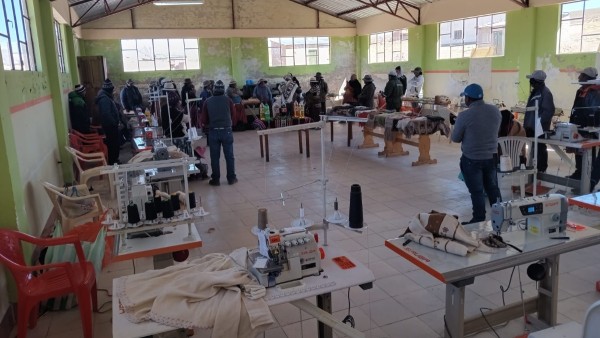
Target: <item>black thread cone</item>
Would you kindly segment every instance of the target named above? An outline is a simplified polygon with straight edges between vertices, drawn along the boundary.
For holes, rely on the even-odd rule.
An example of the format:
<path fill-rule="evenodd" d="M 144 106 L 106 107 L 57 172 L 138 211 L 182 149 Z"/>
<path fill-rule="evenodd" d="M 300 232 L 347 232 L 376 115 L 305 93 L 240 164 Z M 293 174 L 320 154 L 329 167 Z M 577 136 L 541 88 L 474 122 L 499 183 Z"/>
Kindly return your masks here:
<path fill-rule="evenodd" d="M 197 207 L 196 206 L 195 192 L 190 192 L 189 195 L 189 209 L 193 209 Z"/>
<path fill-rule="evenodd" d="M 130 203 L 127 207 L 128 223 L 132 223 L 132 224 L 140 222 L 140 217 L 138 208 L 136 204 L 132 203 Z"/>
<path fill-rule="evenodd" d="M 353 184 L 351 187 L 350 201 L 349 210 L 349 228 L 363 228 L 363 213 L 362 198 L 361 187 L 357 184 Z"/>
<path fill-rule="evenodd" d="M 155 197 L 153 201 L 155 209 L 155 210 L 157 214 L 162 212 L 162 201 L 161 197 Z"/>
<path fill-rule="evenodd" d="M 146 220 L 151 221 L 156 219 L 157 217 L 157 213 L 156 209 L 155 204 L 153 201 L 152 201 L 145 202 L 145 206 L 144 204 L 145 210 L 145 214 Z"/>
<path fill-rule="evenodd" d="M 177 194 L 172 194 L 170 199 L 173 211 L 181 210 L 180 209 L 180 203 L 179 198 Z"/>
<path fill-rule="evenodd" d="M 163 218 L 170 218 L 174 216 L 174 213 L 172 204 L 171 199 L 167 199 L 169 200 L 162 201 L 161 204 L 162 208 Z"/>

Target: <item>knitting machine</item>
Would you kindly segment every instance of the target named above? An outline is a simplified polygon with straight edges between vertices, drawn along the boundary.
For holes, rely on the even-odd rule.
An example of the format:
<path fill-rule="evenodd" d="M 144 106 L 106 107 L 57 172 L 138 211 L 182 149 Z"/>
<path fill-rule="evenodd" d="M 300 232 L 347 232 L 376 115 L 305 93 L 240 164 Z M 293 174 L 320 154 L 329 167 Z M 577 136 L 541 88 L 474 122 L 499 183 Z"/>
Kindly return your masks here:
<path fill-rule="evenodd" d="M 569 142 L 577 142 L 585 140 L 580 134 L 578 130 L 578 126 L 574 124 L 566 122 L 560 122 L 556 124 L 554 133 L 549 135 L 550 139 Z"/>
<path fill-rule="evenodd" d="M 524 223 L 529 233 L 537 235 L 546 235 L 562 233 L 566 230 L 567 213 L 568 209 L 567 200 L 565 196 L 558 194 L 545 194 L 547 195 L 529 197 L 510 201 L 494 203 L 492 207 L 492 226 L 494 231 L 498 234 L 507 231 L 508 227 L 512 225 Z"/>
<path fill-rule="evenodd" d="M 250 271 L 257 279 L 261 285 L 268 287 L 314 275 L 319 275 L 321 270 L 321 255 L 316 242 L 313 236 L 308 230 L 298 227 L 294 227 L 277 230 L 267 228 L 258 232 L 259 240 L 259 247 L 248 251 L 248 266 Z"/>

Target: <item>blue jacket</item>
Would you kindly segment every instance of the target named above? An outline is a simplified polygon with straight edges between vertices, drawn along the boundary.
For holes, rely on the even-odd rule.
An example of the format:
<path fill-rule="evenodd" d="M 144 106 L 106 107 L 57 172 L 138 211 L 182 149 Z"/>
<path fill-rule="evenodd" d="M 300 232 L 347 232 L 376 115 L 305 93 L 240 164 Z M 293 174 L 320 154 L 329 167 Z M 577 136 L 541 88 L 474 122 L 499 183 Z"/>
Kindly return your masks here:
<path fill-rule="evenodd" d="M 253 94 L 253 98 L 254 97 L 258 98 L 261 102 L 262 103 L 272 103 L 273 98 L 270 89 L 265 85 L 266 86 L 257 85 L 254 90 Z"/>

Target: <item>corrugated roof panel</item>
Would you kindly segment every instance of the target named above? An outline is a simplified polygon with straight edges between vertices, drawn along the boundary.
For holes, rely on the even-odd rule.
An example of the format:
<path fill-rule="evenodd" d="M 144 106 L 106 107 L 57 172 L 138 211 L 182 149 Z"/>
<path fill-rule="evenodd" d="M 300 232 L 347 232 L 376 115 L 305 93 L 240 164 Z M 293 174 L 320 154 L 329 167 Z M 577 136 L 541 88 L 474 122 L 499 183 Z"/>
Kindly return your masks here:
<path fill-rule="evenodd" d="M 346 16 L 353 19 L 354 20 L 369 17 L 375 15 L 382 14 L 383 12 L 375 8 L 370 7 L 368 8 L 362 9 L 362 10 L 350 13 L 346 15 L 344 16 Z"/>
<path fill-rule="evenodd" d="M 134 7 L 141 4 L 138 0 L 103 0 L 99 1 L 94 0 L 87 2 L 71 7 L 77 14 L 79 17 L 79 24 L 92 21 L 106 16 L 118 11 Z M 81 2 L 80 0 L 69 0 L 70 4 Z M 105 6 L 105 1 L 111 10 L 107 13 Z"/>

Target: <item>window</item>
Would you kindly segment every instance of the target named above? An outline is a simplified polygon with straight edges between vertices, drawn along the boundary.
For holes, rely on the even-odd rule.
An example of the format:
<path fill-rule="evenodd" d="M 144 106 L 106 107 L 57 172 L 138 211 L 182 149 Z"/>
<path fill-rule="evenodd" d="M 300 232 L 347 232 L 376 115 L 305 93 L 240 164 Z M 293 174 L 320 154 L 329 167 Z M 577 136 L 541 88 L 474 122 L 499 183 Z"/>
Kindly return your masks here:
<path fill-rule="evenodd" d="M 18 70 L 31 71 L 35 70 L 35 59 L 31 35 L 30 20 L 28 13 L 26 0 L 3 0 L 0 9 L 0 47 L 2 55 L 4 70 Z"/>
<path fill-rule="evenodd" d="M 138 39 L 136 40 L 121 40 L 122 53 L 123 59 L 123 67 L 125 72 L 149 71 L 168 70 L 183 70 L 200 69 L 200 65 L 198 43 L 198 39 Z"/>
<path fill-rule="evenodd" d="M 269 66 L 272 67 L 310 65 L 330 64 L 330 41 L 329 37 L 283 37 L 281 38 L 268 38 Z"/>
<path fill-rule="evenodd" d="M 472 57 L 481 57 L 500 56 L 504 55 L 506 17 L 505 13 L 496 14 L 476 17 L 444 22 L 439 23 L 438 59 L 446 59 Z"/>
<path fill-rule="evenodd" d="M 588 52 L 598 52 L 600 43 L 600 25 L 597 24 L 600 20 L 600 0 L 589 0 L 585 1 L 579 1 L 561 4 L 561 21 L 559 39 L 557 50 L 557 54 Z"/>
<path fill-rule="evenodd" d="M 58 65 L 61 73 L 66 73 L 66 69 L 65 65 L 64 54 L 62 36 L 60 25 L 55 19 L 54 23 L 54 27 L 56 42 L 57 53 Z"/>
<path fill-rule="evenodd" d="M 387 32 L 372 34 L 370 35 L 369 46 L 369 63 L 397 62 L 402 61 L 408 61 L 408 29 L 402 29 Z"/>

